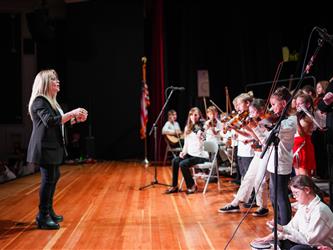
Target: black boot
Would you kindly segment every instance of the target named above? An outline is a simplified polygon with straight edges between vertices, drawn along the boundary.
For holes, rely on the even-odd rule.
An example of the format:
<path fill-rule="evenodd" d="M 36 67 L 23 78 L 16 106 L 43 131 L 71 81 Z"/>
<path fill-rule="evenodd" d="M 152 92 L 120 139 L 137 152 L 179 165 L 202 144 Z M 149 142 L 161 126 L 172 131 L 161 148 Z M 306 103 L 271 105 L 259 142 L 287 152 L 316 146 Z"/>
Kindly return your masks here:
<path fill-rule="evenodd" d="M 63 216 L 61 215 L 57 215 L 54 211 L 52 207 L 50 210 L 50 215 L 53 221 L 57 223 L 62 222 L 63 220 Z"/>
<path fill-rule="evenodd" d="M 39 229 L 56 230 L 60 228 L 59 224 L 52 220 L 52 219 L 50 215 L 44 215 L 38 214 L 36 218 L 36 223 Z"/>

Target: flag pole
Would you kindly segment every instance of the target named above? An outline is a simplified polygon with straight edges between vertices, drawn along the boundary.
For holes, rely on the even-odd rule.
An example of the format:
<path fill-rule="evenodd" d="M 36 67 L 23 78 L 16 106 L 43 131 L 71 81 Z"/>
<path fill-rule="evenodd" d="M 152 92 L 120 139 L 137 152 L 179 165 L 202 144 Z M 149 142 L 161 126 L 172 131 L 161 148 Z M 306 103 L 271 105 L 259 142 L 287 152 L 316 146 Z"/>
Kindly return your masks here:
<path fill-rule="evenodd" d="M 147 59 L 144 55 L 141 60 L 142 60 L 142 73 L 143 83 L 145 86 L 146 82 L 146 67 Z M 144 157 L 145 157 L 143 161 L 143 162 L 145 165 L 149 165 L 149 162 L 147 156 L 148 153 L 146 152 L 148 151 L 147 146 L 147 140 L 146 131 L 145 129 L 144 146 Z"/>

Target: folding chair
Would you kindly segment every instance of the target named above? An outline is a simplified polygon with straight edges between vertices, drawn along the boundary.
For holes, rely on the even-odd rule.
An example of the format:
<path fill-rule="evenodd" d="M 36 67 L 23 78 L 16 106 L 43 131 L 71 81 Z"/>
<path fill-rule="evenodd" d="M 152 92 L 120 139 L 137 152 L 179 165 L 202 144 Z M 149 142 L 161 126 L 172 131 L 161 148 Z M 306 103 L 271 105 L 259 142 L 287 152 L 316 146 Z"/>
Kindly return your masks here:
<path fill-rule="evenodd" d="M 218 150 L 219 148 L 217 143 L 213 141 L 205 141 L 204 144 L 204 150 L 208 152 L 209 154 L 209 161 L 204 163 L 197 164 L 192 166 L 192 176 L 195 182 L 196 183 L 197 183 L 197 179 L 202 178 L 200 179 L 205 179 L 205 186 L 203 192 L 203 194 L 205 194 L 207 190 L 209 182 L 211 177 L 217 177 L 218 189 L 220 192 L 220 183 L 219 172 L 217 164 L 217 158 Z M 182 178 L 180 185 L 181 189 L 184 181 L 184 178 Z M 202 170 L 200 171 L 195 171 L 197 170 Z M 204 171 L 208 171 L 208 173 L 206 172 Z M 212 173 L 215 172 L 214 174 Z"/>
<path fill-rule="evenodd" d="M 166 143 L 166 147 L 165 152 L 163 164 L 164 166 L 166 163 L 166 161 L 169 153 L 171 153 L 173 158 L 177 157 L 178 155 L 182 150 L 183 149 L 179 146 L 176 146 L 172 147 L 169 141 L 165 135 L 163 135 L 164 138 Z"/>

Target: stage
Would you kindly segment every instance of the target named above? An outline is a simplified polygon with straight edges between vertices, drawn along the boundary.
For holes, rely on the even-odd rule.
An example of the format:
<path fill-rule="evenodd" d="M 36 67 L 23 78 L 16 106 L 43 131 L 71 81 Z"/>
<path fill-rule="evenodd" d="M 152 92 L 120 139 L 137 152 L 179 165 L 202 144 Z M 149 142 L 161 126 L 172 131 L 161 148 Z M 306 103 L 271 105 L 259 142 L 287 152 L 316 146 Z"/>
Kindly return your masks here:
<path fill-rule="evenodd" d="M 221 177 L 222 185 L 222 190 L 218 192 L 216 183 L 209 184 L 207 193 L 203 196 L 202 191 L 205 182 L 199 180 L 199 192 L 188 196 L 184 192 L 168 195 L 163 194 L 166 187 L 159 184 L 142 190 L 138 189 L 154 180 L 154 167 L 148 167 L 138 162 L 98 162 L 94 164 L 74 165 L 65 165 L 61 167 L 61 176 L 55 195 L 55 211 L 65 217 L 59 230 L 37 230 L 34 221 L 37 210 L 40 175 L 36 174 L 20 178 L 0 185 L 0 249 L 7 249 L 180 249 L 224 249 L 226 245 L 247 209 L 242 208 L 241 213 L 223 214 L 217 212 L 218 208 L 233 199 L 233 195 L 237 190 L 237 185 L 230 183 L 229 177 Z M 244 221 L 227 249 L 250 249 L 249 243 L 256 237 L 265 235 L 270 232 L 265 223 L 274 217 L 270 206 L 270 214 L 266 217 L 253 217 L 250 212 Z M 157 180 L 162 183 L 171 183 L 171 167 L 163 166 L 157 166 Z"/>

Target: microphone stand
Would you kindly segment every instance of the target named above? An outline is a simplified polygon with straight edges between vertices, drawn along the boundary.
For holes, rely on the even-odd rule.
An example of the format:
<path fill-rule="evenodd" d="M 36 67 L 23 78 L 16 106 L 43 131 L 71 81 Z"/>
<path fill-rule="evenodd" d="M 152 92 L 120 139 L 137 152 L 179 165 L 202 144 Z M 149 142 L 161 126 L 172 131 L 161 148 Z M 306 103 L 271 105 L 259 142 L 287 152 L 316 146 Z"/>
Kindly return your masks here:
<path fill-rule="evenodd" d="M 274 250 L 277 250 L 277 245 L 278 239 L 277 232 L 278 206 L 277 202 L 278 202 L 277 196 L 278 190 L 278 145 L 280 141 L 279 137 L 278 137 L 281 125 L 282 120 L 286 119 L 286 115 L 293 99 L 297 91 L 300 87 L 304 79 L 305 73 L 308 74 L 318 53 L 320 49 L 323 45 L 323 40 L 318 38 L 318 45 L 313 55 L 310 59 L 304 71 L 303 71 L 299 81 L 290 99 L 287 103 L 283 110 L 279 119 L 272 130 L 268 138 L 265 146 L 262 153 L 261 152 L 260 158 L 263 158 L 271 143 L 274 147 L 274 172 L 275 176 L 274 181 L 275 179 L 274 196 L 275 194 L 274 201 L 274 225 L 273 229 L 274 233 Z"/>
<path fill-rule="evenodd" d="M 157 179 L 157 138 L 157 124 L 167 105 L 170 99 L 170 98 L 174 91 L 172 88 L 161 110 L 151 128 L 149 134 L 150 137 L 152 133 L 154 130 L 154 180 L 149 184 L 145 186 L 139 188 L 139 190 L 142 190 L 146 188 L 151 186 L 158 185 L 170 186 L 170 185 L 162 183 L 160 183 Z"/>

